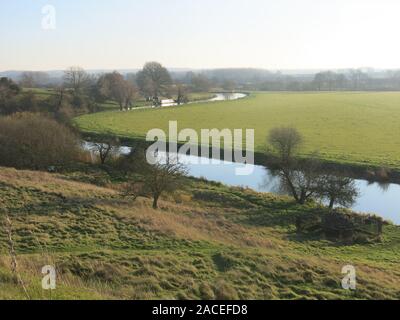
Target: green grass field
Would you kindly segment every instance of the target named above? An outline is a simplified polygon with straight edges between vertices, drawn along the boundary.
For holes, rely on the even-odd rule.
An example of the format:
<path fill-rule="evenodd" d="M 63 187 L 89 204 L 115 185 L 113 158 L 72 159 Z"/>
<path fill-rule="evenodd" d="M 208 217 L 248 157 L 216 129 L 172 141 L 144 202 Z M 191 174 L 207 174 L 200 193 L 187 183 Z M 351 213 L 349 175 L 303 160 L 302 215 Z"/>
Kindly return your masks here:
<path fill-rule="evenodd" d="M 48 98 L 56 93 L 54 89 L 36 88 L 23 88 L 23 92 L 28 93 L 26 92 L 30 92 L 34 93 L 39 100 L 40 101 L 42 101 Z"/>
<path fill-rule="evenodd" d="M 267 133 L 271 128 L 279 126 L 294 126 L 304 135 L 305 141 L 303 152 L 305 155 L 318 151 L 323 159 L 344 163 L 351 163 L 400 168 L 400 93 L 390 92 L 381 93 L 339 92 L 325 93 L 255 93 L 246 99 L 211 103 L 203 103 L 171 108 L 134 111 L 128 113 L 108 112 L 86 115 L 75 119 L 76 124 L 84 131 L 98 133 L 113 132 L 123 137 L 136 138 L 143 138 L 149 129 L 156 128 L 167 130 L 169 120 L 177 120 L 179 129 L 192 128 L 197 130 L 211 128 L 244 128 L 255 129 L 256 151 L 264 151 Z"/>

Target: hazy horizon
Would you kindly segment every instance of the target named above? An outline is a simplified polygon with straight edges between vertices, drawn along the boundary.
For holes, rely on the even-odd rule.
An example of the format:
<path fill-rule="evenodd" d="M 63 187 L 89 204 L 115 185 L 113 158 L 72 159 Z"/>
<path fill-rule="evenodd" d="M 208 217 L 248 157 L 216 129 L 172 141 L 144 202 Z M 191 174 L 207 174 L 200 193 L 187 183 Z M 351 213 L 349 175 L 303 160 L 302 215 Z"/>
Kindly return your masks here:
<path fill-rule="evenodd" d="M 242 69 L 243 70 L 260 70 L 272 72 L 272 73 L 277 72 L 299 74 L 305 73 L 306 74 L 312 74 L 323 71 L 330 71 L 365 70 L 369 70 L 377 72 L 391 71 L 396 70 L 400 70 L 400 68 L 376 68 L 368 66 L 360 67 L 338 68 L 312 68 L 282 69 L 274 69 L 251 67 L 224 67 L 202 68 L 180 67 L 175 67 L 165 66 L 168 70 L 174 72 L 197 71 L 228 70 Z M 0 73 L 15 72 L 57 72 L 63 72 L 70 67 L 82 67 L 79 65 L 70 65 L 64 68 L 52 69 L 0 69 Z M 131 68 L 123 68 L 125 67 L 117 68 L 95 68 L 85 69 L 85 71 L 90 72 L 110 72 L 115 71 L 124 72 L 137 71 L 141 70 L 143 66 L 139 67 Z M 150 60 L 145 62 L 151 62 Z"/>
<path fill-rule="evenodd" d="M 7 44 L 0 52 L 0 71 L 21 70 L 61 70 L 73 65 L 79 65 L 86 69 L 139 69 L 148 61 L 158 61 L 171 68 L 197 69 L 252 68 L 274 70 L 317 70 L 359 68 L 400 69 L 400 44 L 396 39 L 400 24 L 397 14 L 400 8 L 400 2 L 393 0 L 341 0 L 326 2 L 311 0 L 298 1 L 284 0 L 278 3 L 267 0 L 250 0 L 245 3 L 237 0 L 203 1 L 195 3 L 182 0 L 162 0 L 138 1 L 118 0 L 111 2 L 104 0 L 52 0 L 40 0 L 33 2 L 17 0 L 2 4 L 0 15 L 0 32 L 3 43 Z M 43 28 L 43 22 L 48 23 L 54 20 L 54 28 Z M 49 6 L 55 10 L 53 16 Z"/>

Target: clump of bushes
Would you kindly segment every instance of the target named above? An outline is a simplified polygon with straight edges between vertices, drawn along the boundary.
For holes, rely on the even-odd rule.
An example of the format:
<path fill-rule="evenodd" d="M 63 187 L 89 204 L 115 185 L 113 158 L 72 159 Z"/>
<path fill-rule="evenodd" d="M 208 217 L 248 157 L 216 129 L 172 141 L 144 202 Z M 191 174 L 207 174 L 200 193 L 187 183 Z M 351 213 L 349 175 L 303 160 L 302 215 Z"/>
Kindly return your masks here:
<path fill-rule="evenodd" d="M 376 181 L 384 183 L 390 181 L 390 177 L 392 176 L 392 173 L 390 168 L 381 167 L 381 168 L 372 169 L 368 169 L 366 172 L 366 177 L 371 183 Z"/>
<path fill-rule="evenodd" d="M 301 216 L 297 217 L 296 222 L 296 227 L 297 233 L 320 235 L 331 241 L 340 242 L 347 244 L 351 244 L 358 243 L 362 244 L 371 242 L 380 241 L 383 230 L 384 222 L 382 218 L 375 216 L 358 214 L 345 210 L 338 209 L 327 212 L 321 212 L 317 214 Z"/>
<path fill-rule="evenodd" d="M 10 116 L 0 118 L 0 165 L 14 167 L 20 169 L 26 168 L 33 169 L 47 169 L 51 166 L 61 166 L 66 164 L 77 158 L 80 152 L 79 145 L 79 141 L 75 134 L 68 128 L 52 119 L 37 114 L 27 113 L 21 113 Z"/>
<path fill-rule="evenodd" d="M 355 214 L 351 212 L 343 212 L 339 210 L 335 210 L 329 214 L 325 215 L 322 221 L 324 233 L 328 239 L 337 240 L 347 243 L 367 243 L 381 240 L 381 234 L 382 236 L 384 222 L 382 218 L 376 216 Z"/>

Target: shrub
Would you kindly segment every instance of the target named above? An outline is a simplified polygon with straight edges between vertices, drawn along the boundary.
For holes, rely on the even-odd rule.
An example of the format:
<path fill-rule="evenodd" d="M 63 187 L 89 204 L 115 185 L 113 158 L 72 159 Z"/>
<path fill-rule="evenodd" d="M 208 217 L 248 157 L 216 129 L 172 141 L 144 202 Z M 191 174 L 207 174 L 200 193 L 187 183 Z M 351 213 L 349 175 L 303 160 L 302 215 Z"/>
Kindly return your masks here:
<path fill-rule="evenodd" d="M 79 152 L 79 145 L 77 137 L 66 127 L 53 120 L 36 114 L 26 113 L 20 113 L 12 116 L 0 118 L 0 165 L 19 168 L 42 169 L 46 169 L 50 166 L 58 166 L 67 164 L 78 156 Z"/>
<path fill-rule="evenodd" d="M 296 218 L 296 232 L 299 234 L 306 234 L 319 237 L 323 236 L 328 240 L 345 244 L 355 244 L 353 243 L 363 244 L 381 241 L 381 237 L 383 230 L 383 226 L 385 223 L 382 218 L 375 216 L 358 214 L 345 209 L 325 210 L 317 211 L 311 214 L 299 214 Z"/>

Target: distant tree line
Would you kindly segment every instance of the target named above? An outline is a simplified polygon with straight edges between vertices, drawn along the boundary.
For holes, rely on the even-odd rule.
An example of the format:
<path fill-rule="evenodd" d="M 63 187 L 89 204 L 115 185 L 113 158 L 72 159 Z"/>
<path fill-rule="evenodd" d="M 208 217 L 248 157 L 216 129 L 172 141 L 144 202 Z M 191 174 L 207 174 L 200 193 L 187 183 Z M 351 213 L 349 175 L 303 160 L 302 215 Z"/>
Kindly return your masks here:
<path fill-rule="evenodd" d="M 80 114 L 97 111 L 100 104 L 111 102 L 117 103 L 121 111 L 132 109 L 139 101 L 144 101 L 155 106 L 160 106 L 162 99 L 173 99 L 178 105 L 189 102 L 189 92 L 208 92 L 211 88 L 211 82 L 200 75 L 192 75 L 189 84 L 173 79 L 169 71 L 158 62 L 149 62 L 144 65 L 143 69 L 136 73 L 122 74 L 116 71 L 94 75 L 77 66 L 71 67 L 64 71 L 62 82 L 50 88 L 41 88 L 42 93 L 38 94 L 38 79 L 45 79 L 44 74 L 36 72 L 26 72 L 22 74 L 20 82 L 18 83 L 8 78 L 1 78 L 0 89 L 0 114 L 7 115 L 18 112 L 42 112 L 55 115 L 56 119 L 66 119 Z M 43 100 L 43 93 L 46 89 L 48 93 Z"/>
<path fill-rule="evenodd" d="M 335 71 L 327 70 L 313 74 L 308 72 L 293 74 L 278 72 L 273 72 L 261 69 L 241 68 L 188 71 L 170 71 L 157 62 L 148 62 L 143 69 L 135 72 L 89 73 L 80 68 L 70 68 L 68 81 L 75 90 L 82 81 L 94 89 L 100 78 L 104 78 L 105 74 L 119 74 L 122 78 L 135 86 L 140 96 L 148 101 L 157 100 L 160 96 L 177 99 L 179 87 L 186 95 L 190 92 L 227 91 L 240 90 L 283 91 L 367 91 L 378 90 L 383 91 L 400 90 L 400 70 L 375 71 L 368 69 L 351 69 Z M 65 85 L 66 75 L 61 78 L 44 72 L 24 72 L 18 76 L 18 84 L 25 88 L 53 88 Z M 120 94 L 114 94 L 121 99 Z"/>
<path fill-rule="evenodd" d="M 286 91 L 370 91 L 374 90 L 381 91 L 400 90 L 400 70 L 393 70 L 378 72 L 360 69 L 352 69 L 340 71 L 325 71 L 314 74 L 296 74 L 290 75 L 279 72 L 271 72 L 266 70 L 250 69 L 217 69 L 197 72 L 189 72 L 183 75 L 175 74 L 172 75 L 187 85 L 193 85 L 194 89 L 199 88 L 212 88 L 229 91 L 234 90 Z"/>
<path fill-rule="evenodd" d="M 0 78 L 0 166 L 8 166 L 20 169 L 53 170 L 84 162 L 92 163 L 94 159 L 82 148 L 79 134 L 71 124 L 71 118 L 77 115 L 98 110 L 98 104 L 111 100 L 118 103 L 120 110 L 126 110 L 134 106 L 135 101 L 141 98 L 158 105 L 163 97 L 172 97 L 179 104 L 187 102 L 188 87 L 173 81 L 167 69 L 157 62 L 146 63 L 142 71 L 132 76 L 124 76 L 116 71 L 95 76 L 91 75 L 79 67 L 70 67 L 64 73 L 62 85 L 47 91 L 42 89 L 39 95 L 34 89 L 31 80 L 27 77 L 24 83 L 30 87 L 25 88 L 8 78 Z M 110 135 L 103 140 L 93 144 L 94 155 L 98 157 L 96 164 L 111 174 L 124 172 L 124 176 L 129 178 L 123 191 L 126 196 L 140 196 L 153 198 L 153 209 L 159 208 L 159 199 L 165 193 L 170 193 L 181 187 L 186 172 L 182 165 L 174 161 L 160 162 L 152 165 L 147 163 L 144 150 L 133 150 L 129 156 L 119 155 L 119 141 L 117 137 Z"/>

